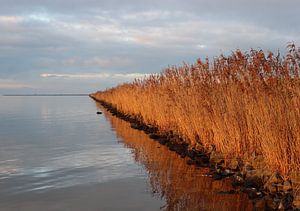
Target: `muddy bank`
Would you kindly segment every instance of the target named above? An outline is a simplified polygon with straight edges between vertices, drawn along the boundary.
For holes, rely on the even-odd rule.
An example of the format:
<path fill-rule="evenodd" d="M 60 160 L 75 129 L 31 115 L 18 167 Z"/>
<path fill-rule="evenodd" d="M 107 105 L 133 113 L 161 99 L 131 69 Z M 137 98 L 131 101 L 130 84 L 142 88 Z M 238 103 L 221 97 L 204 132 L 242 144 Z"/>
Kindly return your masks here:
<path fill-rule="evenodd" d="M 264 160 L 261 156 L 253 155 L 251 159 L 247 160 L 242 160 L 236 159 L 226 160 L 223 155 L 215 150 L 214 145 L 207 149 L 206 149 L 200 145 L 193 147 L 189 146 L 188 141 L 170 131 L 162 133 L 158 128 L 152 125 L 144 124 L 142 120 L 137 116 L 133 116 L 119 112 L 115 107 L 108 103 L 98 99 L 94 95 L 90 95 L 90 97 L 97 101 L 113 115 L 130 123 L 132 128 L 142 131 L 148 135 L 152 139 L 167 147 L 178 154 L 183 158 L 188 158 L 186 164 L 198 167 L 207 167 L 210 169 L 209 174 L 214 180 L 221 180 L 226 178 L 230 180 L 232 185 L 233 189 L 224 192 L 224 194 L 233 194 L 238 192 L 242 192 L 246 193 L 253 203 L 255 210 L 300 210 L 300 197 L 297 191 L 300 183 L 300 176 L 297 172 L 288 179 L 284 179 L 281 175 L 276 174 L 265 168 Z"/>

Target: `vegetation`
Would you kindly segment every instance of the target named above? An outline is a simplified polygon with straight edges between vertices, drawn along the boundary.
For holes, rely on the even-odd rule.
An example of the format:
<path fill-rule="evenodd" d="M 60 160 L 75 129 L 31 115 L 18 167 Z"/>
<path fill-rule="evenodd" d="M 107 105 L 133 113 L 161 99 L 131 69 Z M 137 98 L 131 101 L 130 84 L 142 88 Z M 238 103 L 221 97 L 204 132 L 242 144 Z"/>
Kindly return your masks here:
<path fill-rule="evenodd" d="M 292 42 L 288 47 L 288 54 L 283 58 L 279 53 L 275 55 L 271 52 L 266 53 L 262 51 L 251 50 L 247 54 L 237 50 L 228 56 L 221 55 L 211 61 L 198 59 L 196 63 L 191 65 L 185 64 L 179 67 L 172 66 L 167 68 L 160 74 L 155 74 L 149 77 L 129 83 L 123 84 L 111 89 L 96 93 L 95 97 L 111 104 L 124 113 L 139 117 L 144 123 L 154 125 L 161 131 L 172 131 L 180 136 L 193 147 L 202 147 L 207 148 L 212 146 L 224 154 L 227 159 L 237 157 L 245 160 L 254 155 L 262 155 L 269 169 L 288 178 L 291 172 L 300 171 L 300 51 Z"/>
<path fill-rule="evenodd" d="M 160 147 L 160 143 L 150 139 L 147 135 L 140 131 L 131 129 L 130 124 L 118 118 L 111 115 L 104 111 L 104 115 L 108 119 L 115 131 L 117 136 L 124 145 L 130 149 L 133 155 L 133 158 L 144 166 L 148 174 L 148 181 L 154 194 L 164 198 L 166 203 L 163 208 L 163 210 L 224 210 L 224 206 L 228 210 L 252 210 L 252 204 L 247 198 L 247 194 L 220 194 L 233 190 L 229 181 L 215 181 L 210 178 L 202 175 L 206 175 L 208 170 L 204 169 L 199 170 L 194 166 L 186 165 L 186 161 L 176 154 L 171 152 L 165 147 Z M 100 104 L 97 105 L 101 108 Z"/>

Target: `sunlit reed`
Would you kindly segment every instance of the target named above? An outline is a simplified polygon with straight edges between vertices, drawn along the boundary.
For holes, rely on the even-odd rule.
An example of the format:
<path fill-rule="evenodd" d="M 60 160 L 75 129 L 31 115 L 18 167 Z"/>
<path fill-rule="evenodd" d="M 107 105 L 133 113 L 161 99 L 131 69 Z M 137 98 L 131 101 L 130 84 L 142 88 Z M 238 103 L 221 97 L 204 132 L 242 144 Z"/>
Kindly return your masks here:
<path fill-rule="evenodd" d="M 191 147 L 200 146 L 208 147 L 213 145 L 228 158 L 239 157 L 244 159 L 254 155 L 262 155 L 270 169 L 287 176 L 293 171 L 300 170 L 300 65 L 300 51 L 292 42 L 288 47 L 288 54 L 283 58 L 279 53 L 275 55 L 271 52 L 266 53 L 262 51 L 251 50 L 247 54 L 237 50 L 228 56 L 221 55 L 211 61 L 198 59 L 195 64 L 185 64 L 179 67 L 172 66 L 165 69 L 162 73 L 129 83 L 123 84 L 111 89 L 96 93 L 97 98 L 110 103 L 122 112 L 137 116 L 145 123 L 155 125 L 162 131 L 172 131 L 184 137 Z"/>
<path fill-rule="evenodd" d="M 187 166 L 185 160 L 175 153 L 168 150 L 168 148 L 160 145 L 159 143 L 152 140 L 142 132 L 130 128 L 130 124 L 115 117 L 105 112 L 104 114 L 111 123 L 122 143 L 133 151 L 132 153 L 135 160 L 143 165 L 147 171 L 149 179 L 150 186 L 154 194 L 164 198 L 166 202 L 163 210 L 252 210 L 252 203 L 247 199 L 247 195 L 242 193 L 236 194 L 221 194 L 220 191 L 228 191 L 232 189 L 231 185 L 229 181 L 214 181 L 213 179 L 203 175 L 208 171 L 204 169 L 198 169 L 193 166 Z"/>

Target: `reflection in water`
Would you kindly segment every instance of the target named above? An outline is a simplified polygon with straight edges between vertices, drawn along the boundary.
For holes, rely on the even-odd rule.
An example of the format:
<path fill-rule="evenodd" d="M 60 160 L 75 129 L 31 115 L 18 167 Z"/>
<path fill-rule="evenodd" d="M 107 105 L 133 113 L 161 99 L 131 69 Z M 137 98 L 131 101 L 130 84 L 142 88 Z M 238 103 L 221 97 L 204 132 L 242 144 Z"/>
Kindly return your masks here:
<path fill-rule="evenodd" d="M 252 210 L 252 205 L 245 194 L 221 194 L 220 191 L 228 191 L 232 189 L 229 181 L 215 181 L 204 175 L 207 170 L 203 169 L 197 169 L 196 167 L 187 165 L 184 159 L 180 158 L 176 153 L 170 151 L 165 147 L 156 142 L 149 139 L 147 135 L 140 131 L 131 129 L 129 123 L 112 116 L 108 113 L 104 112 L 105 117 L 109 120 L 119 139 L 123 142 L 125 146 L 131 149 L 135 160 L 143 165 L 147 171 L 153 194 L 157 194 L 161 197 L 165 199 L 166 203 L 163 208 L 167 210 Z M 101 108 L 99 104 L 96 105 Z"/>
<path fill-rule="evenodd" d="M 94 101 L 85 97 L 6 97 L 0 96 L 0 211 L 37 211 L 70 210 L 74 211 L 89 210 L 130 210 L 158 210 L 165 202 L 158 197 L 153 197 L 147 185 L 147 173 L 132 157 L 131 149 L 119 143 L 109 123 L 103 116 L 95 115 L 95 105 Z"/>

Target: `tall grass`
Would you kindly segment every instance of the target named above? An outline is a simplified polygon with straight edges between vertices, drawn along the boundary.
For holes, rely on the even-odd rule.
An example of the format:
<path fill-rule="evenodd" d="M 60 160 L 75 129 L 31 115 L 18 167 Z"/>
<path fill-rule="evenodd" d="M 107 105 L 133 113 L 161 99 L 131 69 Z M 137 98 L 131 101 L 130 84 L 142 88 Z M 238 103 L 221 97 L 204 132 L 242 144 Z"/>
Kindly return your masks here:
<path fill-rule="evenodd" d="M 269 168 L 287 177 L 291 171 L 300 171 L 300 55 L 300 51 L 292 42 L 288 47 L 288 54 L 283 58 L 279 53 L 275 55 L 271 52 L 265 53 L 261 51 L 252 50 L 246 54 L 238 50 L 227 56 L 221 55 L 211 61 L 198 59 L 196 63 L 191 65 L 185 64 L 179 67 L 173 66 L 166 68 L 162 73 L 121 85 L 95 94 L 96 98 L 111 103 L 120 111 L 137 116 L 145 123 L 157 126 L 160 131 L 171 131 L 182 136 L 193 147 L 208 147 L 212 145 L 228 158 L 236 157 L 247 158 L 253 155 L 262 155 Z"/>
<path fill-rule="evenodd" d="M 131 129 L 130 124 L 104 112 L 104 114 L 115 130 L 117 136 L 123 144 L 131 150 L 134 160 L 142 164 L 145 168 L 148 174 L 148 180 L 154 194 L 156 194 L 162 198 L 164 198 L 166 203 L 163 210 L 224 210 L 225 206 L 228 210 L 252 210 L 252 204 L 247 198 L 249 197 L 245 194 L 217 194 L 221 191 L 228 191 L 233 190 L 229 181 L 215 181 L 208 177 L 202 175 L 207 173 L 207 170 L 200 170 L 193 166 L 186 165 L 185 160 L 181 159 L 179 155 L 173 153 L 164 147 L 160 147 L 160 144 L 151 140 L 147 135 L 140 131 Z"/>

